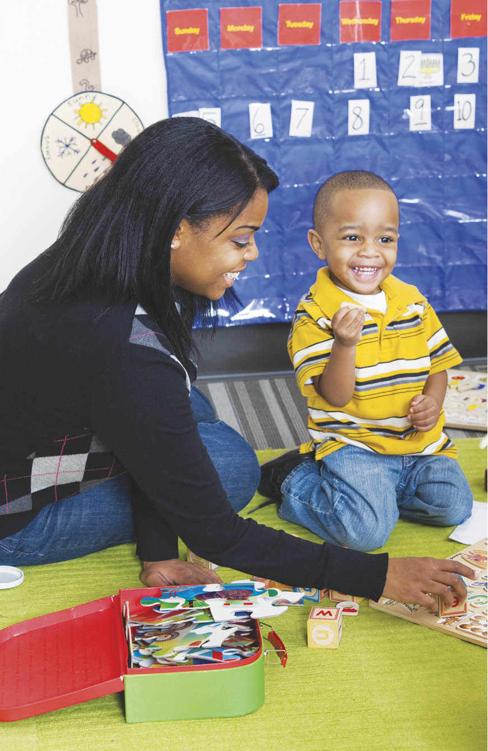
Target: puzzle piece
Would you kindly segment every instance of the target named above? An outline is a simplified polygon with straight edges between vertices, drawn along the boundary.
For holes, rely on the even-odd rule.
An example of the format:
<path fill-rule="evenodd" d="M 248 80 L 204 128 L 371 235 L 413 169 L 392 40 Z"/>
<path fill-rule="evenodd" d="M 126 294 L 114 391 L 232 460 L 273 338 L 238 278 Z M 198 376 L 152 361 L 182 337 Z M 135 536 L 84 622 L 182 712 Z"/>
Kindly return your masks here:
<path fill-rule="evenodd" d="M 173 597 L 162 598 L 144 597 L 140 599 L 140 604 L 145 607 L 153 607 L 155 612 L 159 612 L 178 609 L 187 606 L 187 602 L 184 597 L 175 596 Z"/>
<path fill-rule="evenodd" d="M 289 604 L 302 604 L 303 598 L 302 593 L 296 592 L 289 592 L 283 593 L 277 589 L 272 590 L 263 590 L 262 594 L 243 601 L 225 600 L 207 600 L 211 614 L 215 621 L 243 618 L 252 618 L 256 619 L 273 617 L 285 613 Z"/>
<path fill-rule="evenodd" d="M 262 584 L 263 588 L 276 588 L 285 591 L 301 592 L 304 601 L 307 600 L 319 602 L 328 596 L 329 590 L 327 589 L 320 589 L 312 587 L 296 587 L 288 585 L 269 579 L 259 577 L 255 577 L 254 581 Z"/>
<path fill-rule="evenodd" d="M 238 626 L 231 626 L 225 622 L 221 623 L 216 623 L 199 626 L 193 629 L 193 633 L 199 635 L 208 634 L 208 637 L 203 640 L 202 647 L 211 648 L 221 647 L 223 642 L 229 637 L 235 634 L 238 630 Z M 213 627 L 209 629 L 209 625 Z"/>

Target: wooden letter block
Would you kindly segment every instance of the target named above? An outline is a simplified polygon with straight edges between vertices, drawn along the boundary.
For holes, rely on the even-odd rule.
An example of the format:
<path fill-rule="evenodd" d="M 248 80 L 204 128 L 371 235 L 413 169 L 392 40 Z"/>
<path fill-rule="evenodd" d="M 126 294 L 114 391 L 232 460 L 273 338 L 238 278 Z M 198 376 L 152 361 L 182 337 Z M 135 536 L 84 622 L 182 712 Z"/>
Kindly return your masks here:
<path fill-rule="evenodd" d="M 438 594 L 437 599 L 437 613 L 439 617 L 449 616 L 460 615 L 464 614 L 468 612 L 467 605 L 467 599 L 460 602 L 456 596 L 451 606 L 446 606 L 440 596 Z"/>
<path fill-rule="evenodd" d="M 363 599 L 362 597 L 354 596 L 342 593 L 335 590 L 329 589 L 329 599 L 333 602 L 338 602 L 347 601 L 358 602 Z"/>
<path fill-rule="evenodd" d="M 342 615 L 341 611 L 334 608 L 329 608 L 313 607 L 310 612 L 307 623 L 307 639 L 308 647 L 315 648 L 337 648 L 340 644 L 342 633 Z"/>
<path fill-rule="evenodd" d="M 328 589 L 306 588 L 299 588 L 295 587 L 294 590 L 303 593 L 303 599 L 315 602 L 320 602 L 328 596 Z"/>

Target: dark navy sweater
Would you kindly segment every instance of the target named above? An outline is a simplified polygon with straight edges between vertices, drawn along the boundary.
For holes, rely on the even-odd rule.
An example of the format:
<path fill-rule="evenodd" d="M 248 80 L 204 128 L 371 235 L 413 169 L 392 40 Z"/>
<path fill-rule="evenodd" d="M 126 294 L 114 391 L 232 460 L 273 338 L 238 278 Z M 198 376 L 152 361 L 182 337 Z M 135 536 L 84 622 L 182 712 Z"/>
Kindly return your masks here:
<path fill-rule="evenodd" d="M 62 500 L 124 471 L 130 474 L 134 489 L 133 506 L 138 556 L 147 561 L 174 558 L 178 555 L 177 539 L 181 538 L 195 553 L 216 563 L 297 586 L 328 588 L 378 599 L 384 587 L 388 556 L 366 554 L 330 545 L 309 542 L 242 518 L 232 510 L 193 418 L 188 391 L 196 373 L 188 373 L 175 356 L 167 337 L 136 303 L 112 304 L 99 297 L 39 306 L 31 302 L 33 281 L 43 261 L 42 255 L 17 275 L 0 298 L 0 528 L 0 539 L 12 535 L 26 525 L 44 505 Z"/>

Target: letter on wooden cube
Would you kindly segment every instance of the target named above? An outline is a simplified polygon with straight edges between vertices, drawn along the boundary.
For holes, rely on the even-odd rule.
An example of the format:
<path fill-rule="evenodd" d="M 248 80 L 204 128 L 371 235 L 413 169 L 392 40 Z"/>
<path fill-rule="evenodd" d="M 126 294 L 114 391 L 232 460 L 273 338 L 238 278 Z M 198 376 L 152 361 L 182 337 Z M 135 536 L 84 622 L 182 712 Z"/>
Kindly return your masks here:
<path fill-rule="evenodd" d="M 468 612 L 467 607 L 467 598 L 460 602 L 459 597 L 455 596 L 452 605 L 448 606 L 445 605 L 441 597 L 437 594 L 437 610 L 438 616 L 442 617 L 449 616 L 460 615 L 464 614 Z"/>
<path fill-rule="evenodd" d="M 342 593 L 335 590 L 329 589 L 329 599 L 333 602 L 338 602 L 347 601 L 358 602 L 363 598 Z"/>
<path fill-rule="evenodd" d="M 310 612 L 307 623 L 307 642 L 309 647 L 314 648 L 337 648 L 340 644 L 342 633 L 342 615 L 341 611 L 335 608 L 329 608 L 313 607 Z"/>

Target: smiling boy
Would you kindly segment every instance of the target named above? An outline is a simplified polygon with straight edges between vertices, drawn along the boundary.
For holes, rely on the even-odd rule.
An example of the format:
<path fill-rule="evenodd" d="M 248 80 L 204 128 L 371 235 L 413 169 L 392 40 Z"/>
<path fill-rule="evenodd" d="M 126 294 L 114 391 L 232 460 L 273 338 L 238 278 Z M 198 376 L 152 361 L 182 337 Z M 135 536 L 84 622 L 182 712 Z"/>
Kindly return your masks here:
<path fill-rule="evenodd" d="M 260 491 L 280 503 L 280 517 L 303 525 L 330 542 L 366 551 L 383 546 L 400 516 L 415 522 L 446 526 L 461 523 L 471 514 L 472 500 L 471 490 L 455 458 L 457 450 L 443 430 L 444 418 L 442 408 L 447 385 L 446 369 L 462 362 L 433 309 L 421 291 L 391 275 L 397 259 L 399 210 L 395 193 L 383 179 L 371 172 L 353 171 L 336 174 L 320 188 L 314 203 L 314 228 L 307 233 L 311 249 L 328 267 L 320 269 L 314 284 L 298 306 L 287 345 L 300 390 L 307 400 L 310 443 L 301 449 L 310 451 L 306 456 L 286 455 L 263 467 Z"/>

